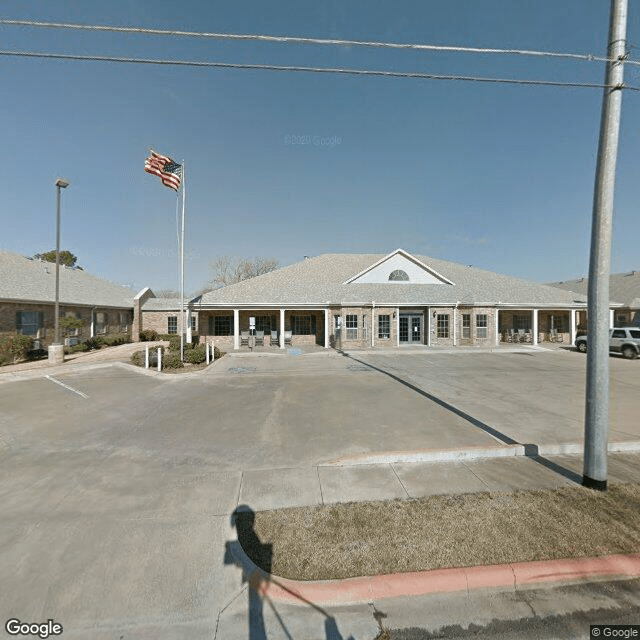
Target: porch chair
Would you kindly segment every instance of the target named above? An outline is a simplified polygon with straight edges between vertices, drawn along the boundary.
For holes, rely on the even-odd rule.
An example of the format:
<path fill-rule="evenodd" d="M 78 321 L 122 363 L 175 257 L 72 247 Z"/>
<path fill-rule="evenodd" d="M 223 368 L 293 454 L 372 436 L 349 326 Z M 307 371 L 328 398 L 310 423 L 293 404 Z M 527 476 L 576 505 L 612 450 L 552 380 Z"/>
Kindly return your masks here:
<path fill-rule="evenodd" d="M 270 346 L 279 346 L 278 336 L 278 332 L 276 331 L 271 331 L 270 342 Z"/>
<path fill-rule="evenodd" d="M 291 345 L 292 343 L 292 331 L 286 331 L 285 329 L 284 334 L 284 341 L 285 345 Z"/>
<path fill-rule="evenodd" d="M 264 331 L 256 331 L 255 338 L 255 342 L 256 346 L 261 345 L 259 346 L 264 346 Z"/>
<path fill-rule="evenodd" d="M 250 335 L 249 331 L 241 331 L 240 334 L 240 346 L 246 345 L 247 347 L 249 344 L 249 335 Z"/>

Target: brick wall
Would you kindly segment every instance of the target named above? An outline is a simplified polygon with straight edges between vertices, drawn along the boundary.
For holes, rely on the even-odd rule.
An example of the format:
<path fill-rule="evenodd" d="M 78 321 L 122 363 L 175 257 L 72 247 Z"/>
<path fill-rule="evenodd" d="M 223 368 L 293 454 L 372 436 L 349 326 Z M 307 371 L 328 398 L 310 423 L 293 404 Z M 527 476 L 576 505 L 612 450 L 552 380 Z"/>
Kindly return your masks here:
<path fill-rule="evenodd" d="M 91 337 L 92 309 L 94 314 L 101 313 L 106 314 L 105 331 L 96 335 L 105 336 L 122 333 L 119 313 L 126 313 L 126 332 L 131 331 L 132 314 L 130 308 L 125 308 L 85 307 L 60 304 L 60 311 L 61 317 L 68 313 L 76 315 L 83 321 L 83 326 L 77 330 L 71 330 L 67 332 L 61 327 L 61 336 L 70 335 L 78 337 L 79 341 L 85 341 Z M 17 333 L 16 316 L 18 311 L 35 312 L 40 312 L 44 314 L 42 327 L 33 338 L 40 340 L 43 348 L 54 342 L 55 336 L 55 319 L 54 315 L 55 307 L 53 303 L 44 304 L 12 302 L 1 302 L 0 307 L 0 333 L 7 334 L 13 334 Z"/>

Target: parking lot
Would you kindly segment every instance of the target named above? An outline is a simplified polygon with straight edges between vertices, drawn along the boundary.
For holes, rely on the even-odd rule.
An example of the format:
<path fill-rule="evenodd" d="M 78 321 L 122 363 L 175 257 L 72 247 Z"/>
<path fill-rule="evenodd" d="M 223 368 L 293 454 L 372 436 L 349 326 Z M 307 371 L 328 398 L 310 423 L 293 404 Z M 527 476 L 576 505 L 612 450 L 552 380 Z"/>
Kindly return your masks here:
<path fill-rule="evenodd" d="M 228 517 L 239 502 L 250 502 L 270 485 L 286 484 L 295 504 L 338 499 L 344 479 L 353 472 L 334 465 L 365 454 L 501 447 L 514 443 L 544 445 L 580 444 L 583 435 L 585 356 L 569 350 L 485 353 L 323 353 L 298 356 L 249 354 L 224 357 L 206 371 L 190 374 L 147 373 L 122 364 L 33 373 L 28 379 L 0 383 L 0 498 L 4 509 L 0 525 L 0 578 L 3 588 L 3 613 L 27 620 L 54 618 L 65 625 L 65 638 L 126 638 L 133 629 L 136 637 L 211 638 L 222 610 L 243 584 L 236 568 L 224 566 L 224 542 L 233 536 Z M 611 442 L 640 442 L 640 362 L 611 358 Z M 403 497 L 386 491 L 375 466 L 364 469 L 369 497 Z"/>

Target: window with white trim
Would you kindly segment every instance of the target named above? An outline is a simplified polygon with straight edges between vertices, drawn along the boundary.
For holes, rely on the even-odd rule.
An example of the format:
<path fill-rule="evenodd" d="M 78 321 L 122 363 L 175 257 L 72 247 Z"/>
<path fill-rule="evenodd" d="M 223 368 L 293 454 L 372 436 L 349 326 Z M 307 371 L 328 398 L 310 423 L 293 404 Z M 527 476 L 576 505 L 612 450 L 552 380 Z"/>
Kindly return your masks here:
<path fill-rule="evenodd" d="M 209 334 L 215 336 L 229 336 L 234 334 L 234 318 L 230 315 L 225 316 L 219 316 L 209 317 Z"/>
<path fill-rule="evenodd" d="M 124 332 L 128 331 L 130 320 L 130 313 L 126 311 L 122 312 L 122 310 L 119 314 L 119 318 L 120 332 Z"/>
<path fill-rule="evenodd" d="M 39 332 L 44 326 L 44 312 L 40 311 L 18 311 L 16 314 L 16 332 L 23 335 L 37 337 Z"/>
<path fill-rule="evenodd" d="M 197 329 L 197 321 L 196 323 L 197 318 L 195 315 L 191 315 L 190 318 L 191 327 L 191 331 L 195 332 Z"/>
<path fill-rule="evenodd" d="M 476 337 L 479 339 L 483 339 L 487 338 L 487 333 L 488 319 L 487 314 L 476 314 Z"/>
<path fill-rule="evenodd" d="M 312 315 L 303 315 L 299 316 L 292 316 L 290 320 L 292 335 L 314 335 L 316 332 L 316 317 Z"/>
<path fill-rule="evenodd" d="M 95 317 L 95 331 L 96 335 L 101 334 L 105 334 L 107 331 L 108 317 L 107 313 L 103 312 L 96 312 Z"/>
<path fill-rule="evenodd" d="M 471 318 L 471 314 L 462 314 L 462 339 L 469 339 L 470 337 Z"/>
<path fill-rule="evenodd" d="M 345 323 L 346 325 L 346 340 L 357 340 L 358 334 L 358 316 L 355 314 L 347 314 Z"/>
<path fill-rule="evenodd" d="M 390 339 L 390 315 L 378 315 L 378 339 Z"/>
<path fill-rule="evenodd" d="M 263 331 L 267 334 L 269 334 L 271 330 L 275 330 L 276 323 L 275 320 L 275 316 L 270 316 L 257 316 L 255 319 L 255 327 L 256 331 Z"/>
<path fill-rule="evenodd" d="M 437 314 L 437 338 L 449 338 L 449 314 Z"/>
<path fill-rule="evenodd" d="M 178 316 L 167 316 L 167 334 L 178 334 Z"/>

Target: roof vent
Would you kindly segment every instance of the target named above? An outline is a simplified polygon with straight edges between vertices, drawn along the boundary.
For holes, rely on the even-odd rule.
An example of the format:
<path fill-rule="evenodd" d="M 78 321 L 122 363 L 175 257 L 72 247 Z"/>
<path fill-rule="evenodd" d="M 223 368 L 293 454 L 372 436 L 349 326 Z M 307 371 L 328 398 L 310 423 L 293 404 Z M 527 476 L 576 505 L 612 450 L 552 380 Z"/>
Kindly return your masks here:
<path fill-rule="evenodd" d="M 391 272 L 388 278 L 389 281 L 409 281 L 409 275 L 404 271 L 399 269 Z"/>
<path fill-rule="evenodd" d="M 304 258 L 304 260 L 308 260 L 309 258 L 309 256 L 305 255 Z"/>

